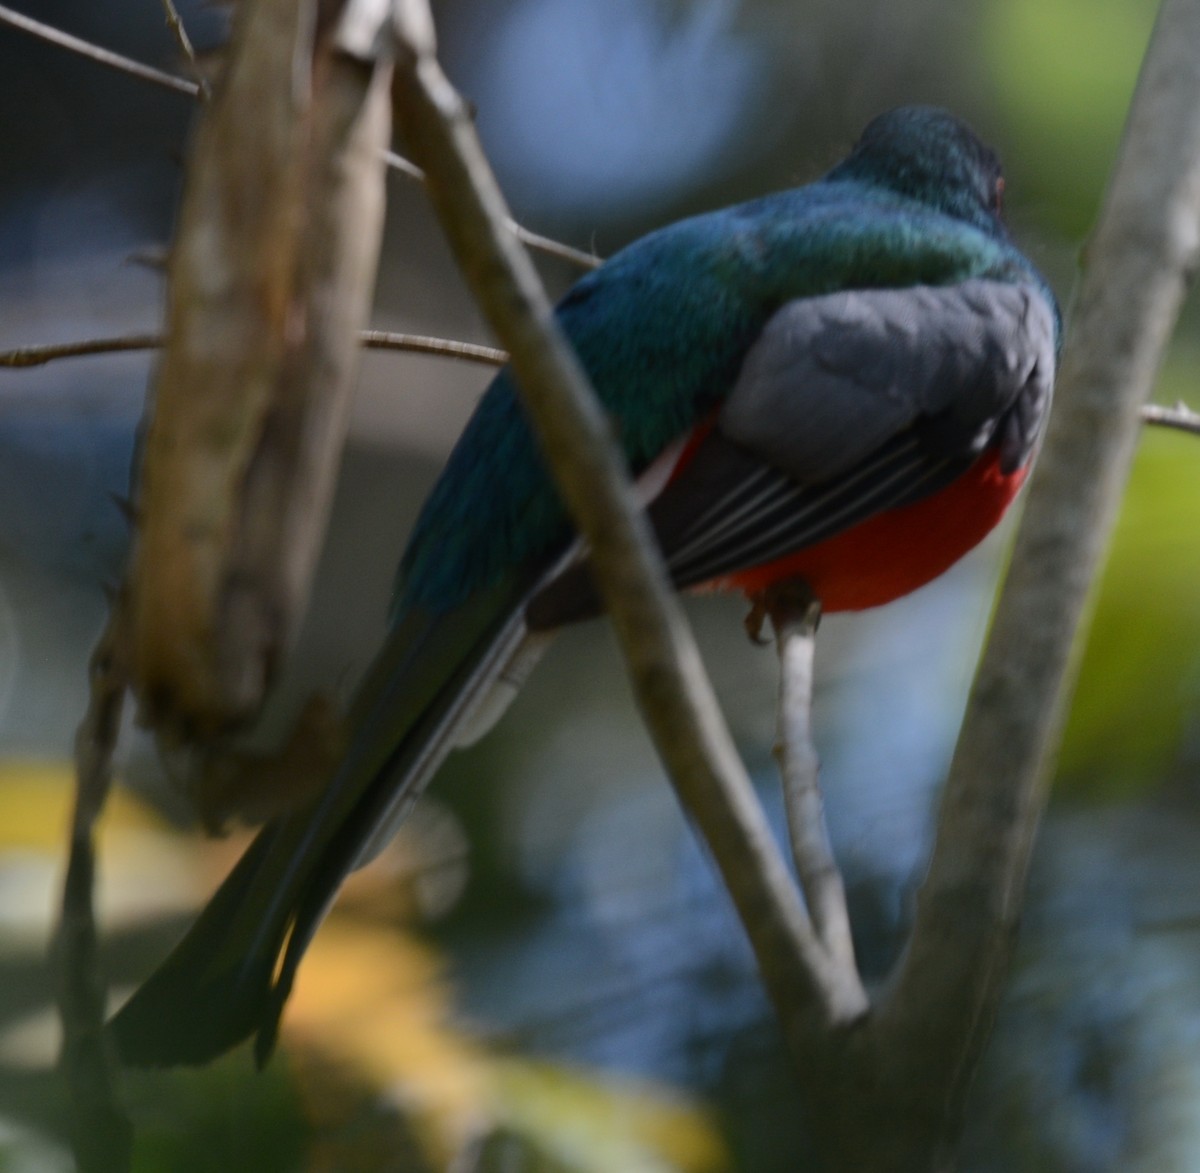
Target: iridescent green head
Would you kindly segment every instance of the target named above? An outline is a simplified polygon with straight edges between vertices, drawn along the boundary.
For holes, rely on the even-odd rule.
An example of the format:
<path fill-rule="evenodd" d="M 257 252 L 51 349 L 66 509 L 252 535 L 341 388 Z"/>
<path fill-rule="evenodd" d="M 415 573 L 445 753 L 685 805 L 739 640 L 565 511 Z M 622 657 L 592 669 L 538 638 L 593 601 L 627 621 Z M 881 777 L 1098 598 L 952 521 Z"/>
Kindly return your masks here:
<path fill-rule="evenodd" d="M 888 189 L 993 232 L 999 229 L 1003 180 L 999 159 L 965 124 L 944 110 L 932 107 L 914 106 L 898 108 L 877 117 L 867 126 L 847 158 L 829 173 L 829 180 L 853 180 Z"/>

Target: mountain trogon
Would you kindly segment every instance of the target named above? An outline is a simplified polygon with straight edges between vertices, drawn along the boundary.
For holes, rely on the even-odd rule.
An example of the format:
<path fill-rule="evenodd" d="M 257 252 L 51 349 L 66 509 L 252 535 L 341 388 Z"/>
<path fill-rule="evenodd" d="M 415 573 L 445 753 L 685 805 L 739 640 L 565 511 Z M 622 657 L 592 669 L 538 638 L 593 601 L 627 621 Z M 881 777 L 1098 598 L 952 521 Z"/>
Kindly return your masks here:
<path fill-rule="evenodd" d="M 1025 479 L 1048 412 L 1060 330 L 1059 309 L 1045 280 L 1012 242 L 1000 217 L 1003 182 L 997 158 L 960 121 L 937 109 L 911 107 L 888 112 L 871 122 L 845 159 L 813 184 L 672 224 L 628 246 L 573 286 L 556 315 L 612 419 L 677 587 L 760 592 L 784 579 L 804 579 L 827 612 L 875 607 L 910 592 L 945 571 L 993 529 Z M 540 456 L 507 369 L 488 388 L 424 507 L 401 563 L 391 632 L 351 705 L 351 745 L 316 803 L 265 827 L 176 949 L 116 1016 L 111 1027 L 125 1061 L 149 1065 L 203 1062 L 256 1033 L 260 1060 L 267 1056 L 301 956 L 346 876 L 385 842 L 450 749 L 474 736 L 518 686 L 552 628 L 599 612 L 586 559 Z"/>

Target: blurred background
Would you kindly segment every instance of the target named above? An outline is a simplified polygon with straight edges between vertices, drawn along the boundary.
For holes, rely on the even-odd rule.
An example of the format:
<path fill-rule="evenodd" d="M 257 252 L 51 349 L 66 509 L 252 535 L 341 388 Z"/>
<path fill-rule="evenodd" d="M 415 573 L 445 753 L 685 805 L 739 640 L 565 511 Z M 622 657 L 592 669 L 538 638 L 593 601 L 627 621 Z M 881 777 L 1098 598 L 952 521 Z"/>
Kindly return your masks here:
<path fill-rule="evenodd" d="M 809 1161 L 795 1090 L 741 930 L 676 804 L 636 718 L 608 629 L 596 622 L 564 634 L 498 730 L 451 761 L 395 846 L 350 885 L 303 967 L 276 1059 L 262 1076 L 241 1052 L 203 1072 L 129 1078 L 138 1170 L 311 1170 L 792 1171 Z M 445 0 L 436 6 L 447 70 L 477 108 L 479 127 L 516 216 L 531 227 L 602 255 L 666 220 L 813 179 L 841 155 L 870 116 L 901 102 L 941 103 L 963 116 L 1003 155 L 1011 228 L 1067 303 L 1078 253 L 1097 207 L 1157 4 L 1148 0 Z M 1035 872 L 1017 972 L 973 1102 L 964 1167 L 973 1170 L 1195 1170 L 1200 1156 L 1200 440 L 1147 432 L 1101 592 Z M 70 1170 L 65 1099 L 52 1072 L 57 1040 L 45 954 L 61 880 L 73 731 L 85 704 L 85 663 L 128 540 L 120 509 L 152 358 L 129 354 L 0 373 L 0 1170 Z M 192 103 L 0 26 L 0 348 L 157 329 L 163 288 L 150 257 L 168 244 Z M 816 728 L 832 831 L 846 874 L 867 975 L 882 976 L 903 940 L 933 814 L 1007 541 L 1002 532 L 942 580 L 890 608 L 821 627 Z M 277 727 L 314 688 L 343 700 L 382 635 L 392 572 L 422 496 L 486 382 L 486 371 L 447 360 L 366 354 L 350 446 L 308 623 L 273 715 Z M 104 819 L 100 888 L 107 971 L 118 999 L 148 972 L 245 843 L 244 833 L 209 842 L 187 823 L 188 803 L 132 728 L 122 746 L 122 788 Z M 418 188 L 394 175 L 375 325 L 487 341 Z M 776 657 L 746 640 L 737 601 L 700 599 L 688 606 L 738 742 L 778 825 L 781 816 L 771 764 Z M 26 0 L 28 14 L 163 69 L 183 71 L 157 0 Z M 1189 310 L 1161 377 L 1158 399 L 1196 405 L 1200 322 Z M 200 48 L 220 45 L 225 17 L 202 0 L 178 5 Z M 539 261 L 553 293 L 575 276 L 564 262 Z"/>

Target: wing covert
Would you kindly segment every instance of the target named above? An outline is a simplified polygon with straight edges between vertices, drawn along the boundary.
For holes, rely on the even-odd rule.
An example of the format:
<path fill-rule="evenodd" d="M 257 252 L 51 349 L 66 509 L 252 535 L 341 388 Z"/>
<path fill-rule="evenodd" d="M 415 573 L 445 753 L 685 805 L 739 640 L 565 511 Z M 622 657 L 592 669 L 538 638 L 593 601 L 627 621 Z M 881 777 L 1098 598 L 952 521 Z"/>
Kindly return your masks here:
<path fill-rule="evenodd" d="M 998 421 L 1031 381 L 1048 390 L 1054 367 L 1055 314 L 1040 289 L 1032 284 L 975 279 L 954 285 L 847 291 L 788 302 L 774 315 L 748 353 L 717 424 L 726 436 L 804 484 L 822 483 L 856 466 L 893 436 L 924 418 L 937 425 L 928 432 L 932 442 L 949 454 L 969 447 L 979 452 L 992 435 Z"/>
<path fill-rule="evenodd" d="M 715 425 L 686 466 L 647 507 L 674 584 L 683 589 L 776 560 L 842 532 L 878 513 L 913 502 L 942 489 L 967 469 L 990 443 L 998 444 L 1005 472 L 1022 465 L 1039 438 L 1049 402 L 1055 362 L 1055 313 L 1037 286 L 973 279 L 955 286 L 851 291 L 789 302 L 774 315 L 750 350 Z M 601 610 L 586 559 L 571 565 L 535 597 L 526 616 L 535 630 L 587 617 Z"/>

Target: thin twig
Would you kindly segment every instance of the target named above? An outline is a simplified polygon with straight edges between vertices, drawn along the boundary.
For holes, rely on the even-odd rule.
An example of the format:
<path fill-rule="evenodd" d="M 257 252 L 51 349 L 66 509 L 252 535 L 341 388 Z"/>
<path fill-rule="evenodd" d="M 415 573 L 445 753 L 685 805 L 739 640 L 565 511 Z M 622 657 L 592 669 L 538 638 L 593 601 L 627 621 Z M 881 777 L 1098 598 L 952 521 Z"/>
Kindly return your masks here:
<path fill-rule="evenodd" d="M 366 330 L 360 335 L 363 345 L 370 349 L 396 350 L 450 358 L 496 367 L 504 365 L 508 360 L 507 352 L 498 348 L 472 343 L 429 336 L 374 330 Z"/>
<path fill-rule="evenodd" d="M 101 64 L 168 89 L 195 97 L 201 94 L 201 86 L 195 82 L 156 69 L 91 43 L 0 5 L 0 21 L 36 37 Z"/>
<path fill-rule="evenodd" d="M 769 592 L 763 604 L 775 630 L 780 664 L 777 741 L 774 749 L 782 781 L 791 843 L 798 874 L 816 931 L 846 980 L 860 987 L 842 876 L 836 862 L 826 826 L 819 777 L 819 758 L 812 739 L 811 718 L 814 646 L 821 606 L 805 584 L 793 581 Z"/>
<path fill-rule="evenodd" d="M 90 661 L 90 703 L 76 735 L 76 797 L 71 832 L 71 846 L 56 945 L 63 1042 L 60 1062 L 70 1090 L 75 1115 L 74 1146 L 79 1167 L 87 1173 L 128 1169 L 131 1157 L 132 1129 L 119 1100 L 115 1061 L 104 1029 L 106 990 L 97 955 L 97 935 L 93 903 L 95 868 L 94 830 L 112 780 L 112 761 L 121 722 L 127 679 L 124 663 L 124 601 L 119 595 Z"/>
<path fill-rule="evenodd" d="M 385 161 L 389 167 L 417 183 L 424 184 L 426 179 L 425 173 L 422 169 L 405 157 L 392 150 L 387 150 L 384 155 Z"/>
<path fill-rule="evenodd" d="M 592 253 L 588 253 L 529 230 L 510 217 L 506 217 L 506 221 L 509 228 L 526 247 L 586 270 L 596 269 L 603 263 L 603 259 Z"/>
<path fill-rule="evenodd" d="M 813 1018 L 842 1027 L 858 1020 L 867 1010 L 865 999 L 847 990 L 815 934 L 721 714 L 680 607 L 669 586 L 645 518 L 640 514 L 607 420 L 574 353 L 557 324 L 532 262 L 507 227 L 504 202 L 482 151 L 465 103 L 442 73 L 435 54 L 432 19 L 426 0 L 401 0 L 397 15 L 398 49 L 395 88 L 397 121 L 414 153 L 426 168 L 431 197 L 460 266 L 497 335 L 508 344 L 520 391 L 562 494 L 591 550 L 598 582 L 626 657 L 643 714 L 685 809 L 695 820 L 713 854 L 754 947 L 766 984 L 794 1044 L 805 1037 L 798 1024 Z"/>
<path fill-rule="evenodd" d="M 200 66 L 191 40 L 179 15 L 173 0 L 162 0 L 167 23 L 189 65 L 199 88 L 198 96 L 203 102 L 211 99 L 211 88 Z"/>
<path fill-rule="evenodd" d="M 140 267 L 159 274 L 166 272 L 169 265 L 170 249 L 163 245 L 147 245 L 129 253 L 126 257 L 124 263 L 130 265 Z"/>
<path fill-rule="evenodd" d="M 0 352 L 0 368 L 24 368 L 38 366 L 62 359 L 159 349 L 165 341 L 161 334 L 135 334 L 54 344 L 28 346 Z M 391 350 L 452 358 L 494 367 L 503 365 L 508 357 L 506 352 L 498 348 L 450 339 L 381 330 L 367 330 L 360 333 L 360 341 L 368 349 Z"/>
<path fill-rule="evenodd" d="M 507 214 L 504 219 L 508 227 L 526 247 L 561 260 L 586 270 L 595 269 L 603 263 L 602 258 L 527 229 Z M 389 151 L 384 155 L 388 165 L 416 183 L 426 184 L 426 174 L 421 168 L 406 158 L 393 151 Z"/>
<path fill-rule="evenodd" d="M 55 45 L 131 75 L 202 100 L 209 96 L 210 89 L 199 68 L 189 39 L 170 0 L 163 0 L 171 27 L 182 49 L 197 72 L 198 82 L 161 71 L 69 34 L 0 5 L 0 20 Z M 527 247 L 585 270 L 596 269 L 602 262 L 602 258 L 527 229 L 506 215 L 507 225 Z M 383 155 L 388 166 L 415 181 L 424 183 L 424 173 L 419 167 L 394 151 L 386 150 Z"/>
<path fill-rule="evenodd" d="M 39 366 L 62 359 L 126 352 L 153 350 L 162 347 L 163 337 L 159 334 L 135 334 L 75 341 L 65 343 L 32 345 L 0 352 L 0 368 L 22 368 Z"/>
<path fill-rule="evenodd" d="M 1141 418 L 1144 424 L 1183 431 L 1192 434 L 1200 435 L 1200 414 L 1190 409 L 1180 401 L 1173 407 L 1158 405 L 1147 405 L 1142 408 Z"/>

